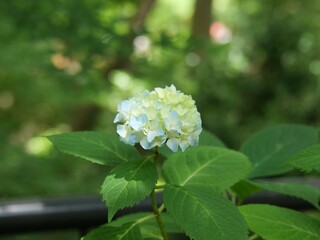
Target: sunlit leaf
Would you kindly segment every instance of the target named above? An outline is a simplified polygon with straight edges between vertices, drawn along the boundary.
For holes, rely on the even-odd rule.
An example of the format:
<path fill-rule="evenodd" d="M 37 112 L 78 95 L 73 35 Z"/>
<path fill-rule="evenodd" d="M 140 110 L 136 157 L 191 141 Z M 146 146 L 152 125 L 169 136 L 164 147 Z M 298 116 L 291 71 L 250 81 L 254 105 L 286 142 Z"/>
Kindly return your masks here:
<path fill-rule="evenodd" d="M 246 177 L 250 170 L 251 170 L 250 163 L 246 156 L 238 152 L 223 148 L 203 146 L 204 147 L 197 147 L 189 149 L 185 152 L 181 153 L 176 153 L 166 160 L 163 166 L 163 176 L 168 183 L 174 184 L 182 186 L 186 185 L 201 186 L 211 186 L 220 191 L 224 191 L 238 181 Z"/>
<path fill-rule="evenodd" d="M 243 218 L 235 206 L 228 200 L 219 193 L 210 188 L 188 187 L 184 187 L 167 184 L 164 190 L 164 202 L 167 209 L 177 223 L 192 239 L 198 240 L 209 239 L 232 240 L 240 240 L 247 239 L 247 227 Z"/>
<path fill-rule="evenodd" d="M 320 221 L 319 221 L 304 214 L 293 210 L 270 205 L 258 204 L 252 204 L 250 205 L 246 205 L 239 207 L 240 212 L 242 213 L 245 219 L 248 224 L 250 229 L 259 235 L 264 239 L 269 240 L 278 240 L 282 239 L 291 240 L 300 240 L 305 239 L 312 240 L 316 240 L 320 239 Z"/>
<path fill-rule="evenodd" d="M 259 131 L 252 136 L 242 145 L 241 150 L 244 153 L 249 157 L 253 165 L 253 170 L 250 175 L 251 178 L 270 176 L 277 175 L 290 171 L 294 168 L 288 164 L 288 160 L 301 150 L 312 145 L 317 143 L 318 139 L 318 131 L 316 128 L 299 125 L 280 125 Z"/>
<path fill-rule="evenodd" d="M 92 162 L 109 166 L 113 166 L 129 161 L 136 160 L 140 159 L 139 153 L 131 146 L 127 145 L 120 141 L 118 137 L 108 133 L 94 132 L 72 132 L 68 133 L 64 133 L 56 135 L 48 136 L 48 138 L 54 145 L 59 151 L 79 157 L 83 158 Z"/>
<path fill-rule="evenodd" d="M 142 161 L 133 161 L 124 163 L 118 166 L 112 170 L 106 178 L 103 184 L 101 189 L 101 193 L 106 204 L 108 208 L 108 221 L 110 221 L 114 215 L 118 210 L 132 205 L 142 200 L 150 194 L 156 182 L 158 177 L 156 169 L 153 163 L 148 158 Z"/>

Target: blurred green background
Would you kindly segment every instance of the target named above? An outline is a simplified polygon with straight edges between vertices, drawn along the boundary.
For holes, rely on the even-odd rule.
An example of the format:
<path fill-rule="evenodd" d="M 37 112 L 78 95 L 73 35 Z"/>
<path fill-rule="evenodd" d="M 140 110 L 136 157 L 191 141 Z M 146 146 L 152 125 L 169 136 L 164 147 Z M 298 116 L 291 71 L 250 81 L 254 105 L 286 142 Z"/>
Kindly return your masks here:
<path fill-rule="evenodd" d="M 57 153 L 43 136 L 66 131 L 93 130 L 115 132 L 113 120 L 118 102 L 146 89 L 174 84 L 178 89 L 193 96 L 201 113 L 204 127 L 217 135 L 230 147 L 236 149 L 250 134 L 264 127 L 279 123 L 300 123 L 318 126 L 320 121 L 320 23 L 319 18 L 320 2 L 315 0 L 271 0 L 267 1 L 247 0 L 117 0 L 76 0 L 37 1 L 11 0 L 0 2 L 0 200 L 24 197 L 83 195 L 97 193 L 106 173 L 103 167 Z M 77 239 L 72 232 L 69 237 L 53 236 L 52 239 Z M 30 239 L 23 236 L 13 236 L 5 239 Z"/>

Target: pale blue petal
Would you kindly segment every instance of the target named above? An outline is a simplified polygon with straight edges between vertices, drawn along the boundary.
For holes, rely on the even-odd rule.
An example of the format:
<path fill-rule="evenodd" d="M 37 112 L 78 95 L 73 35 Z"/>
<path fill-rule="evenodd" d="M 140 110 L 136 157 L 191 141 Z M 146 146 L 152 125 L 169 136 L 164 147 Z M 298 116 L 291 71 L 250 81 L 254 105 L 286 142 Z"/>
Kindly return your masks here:
<path fill-rule="evenodd" d="M 125 125 L 117 125 L 117 133 L 123 138 L 125 138 L 126 137 L 128 132 Z"/>
<path fill-rule="evenodd" d="M 179 143 L 178 139 L 174 138 L 169 138 L 171 139 L 168 139 L 167 143 L 166 143 L 169 148 L 174 152 L 177 152 L 179 144 Z"/>
<path fill-rule="evenodd" d="M 150 143 L 149 141 L 148 143 L 147 137 L 143 137 L 140 141 L 140 144 L 142 147 L 143 148 L 147 150 L 147 149 L 151 149 L 152 147 Z"/>
<path fill-rule="evenodd" d="M 171 111 L 168 116 L 168 118 L 171 124 L 174 125 L 175 125 L 180 122 L 178 113 L 175 111 Z"/>
<path fill-rule="evenodd" d="M 119 111 L 120 112 L 130 112 L 132 104 L 133 104 L 133 102 L 129 100 L 125 100 L 121 102 L 120 103 L 118 107 Z"/>
<path fill-rule="evenodd" d="M 137 134 L 131 134 L 127 139 L 127 143 L 131 145 L 136 145 L 134 144 L 138 142 L 138 138 Z"/>
<path fill-rule="evenodd" d="M 149 131 L 147 135 L 147 140 L 148 142 L 152 142 L 157 135 L 157 132 L 155 131 Z"/>
<path fill-rule="evenodd" d="M 116 123 L 120 121 L 120 118 L 119 114 L 120 116 L 119 112 L 114 119 L 113 123 Z"/>
<path fill-rule="evenodd" d="M 164 123 L 165 127 L 168 131 L 171 130 L 171 127 L 169 119 L 164 119 Z"/>
<path fill-rule="evenodd" d="M 147 115 L 145 114 L 141 114 L 138 116 L 138 120 L 143 126 L 147 121 Z"/>
<path fill-rule="evenodd" d="M 142 125 L 137 119 L 135 116 L 131 115 L 130 118 L 129 122 L 129 126 L 133 128 L 134 130 L 139 131 L 141 129 L 141 125 Z"/>
<path fill-rule="evenodd" d="M 183 152 L 184 152 L 189 145 L 190 144 L 186 141 L 180 141 L 179 145 Z"/>
<path fill-rule="evenodd" d="M 199 139 L 198 135 L 193 135 L 195 136 L 190 136 L 189 139 L 190 145 L 193 146 L 197 146 L 198 144 Z"/>
<path fill-rule="evenodd" d="M 180 129 L 182 125 L 181 121 L 180 121 L 178 113 L 176 111 L 172 111 L 168 114 L 168 118 L 164 119 L 165 128 L 168 130 L 175 130 L 180 132 L 181 131 Z"/>
<path fill-rule="evenodd" d="M 115 118 L 113 122 L 115 123 L 119 122 L 123 122 L 121 121 L 126 120 L 124 115 L 122 113 L 118 113 Z"/>
<path fill-rule="evenodd" d="M 147 120 L 147 116 L 144 114 L 142 114 L 137 117 L 139 118 L 137 118 L 133 115 L 130 116 L 129 125 L 130 126 L 135 130 L 138 131 L 142 130 L 141 129 L 145 124 Z"/>

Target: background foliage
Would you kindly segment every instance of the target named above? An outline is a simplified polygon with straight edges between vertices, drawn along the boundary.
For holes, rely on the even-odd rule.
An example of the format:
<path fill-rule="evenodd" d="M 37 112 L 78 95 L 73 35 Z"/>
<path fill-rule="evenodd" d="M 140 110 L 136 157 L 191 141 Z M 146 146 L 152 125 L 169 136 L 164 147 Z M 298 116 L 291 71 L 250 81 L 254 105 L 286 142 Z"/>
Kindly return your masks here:
<path fill-rule="evenodd" d="M 238 149 L 241 144 L 252 132 L 272 124 L 290 122 L 318 125 L 320 121 L 319 103 L 320 97 L 320 23 L 318 17 L 320 2 L 313 0 L 302 2 L 297 0 L 269 1 L 239 0 L 231 1 L 221 0 L 189 1 L 151 0 L 117 1 L 83 0 L 33 1 L 14 0 L 0 2 L 0 149 L 1 156 L 0 183 L 0 199 L 24 196 L 42 196 L 99 193 L 99 184 L 104 178 L 105 170 L 95 165 L 56 154 L 47 140 L 38 136 L 73 130 L 97 130 L 114 132 L 113 120 L 117 103 L 143 89 L 174 84 L 185 93 L 192 94 L 202 115 L 204 127 L 218 135 L 230 147 Z"/>

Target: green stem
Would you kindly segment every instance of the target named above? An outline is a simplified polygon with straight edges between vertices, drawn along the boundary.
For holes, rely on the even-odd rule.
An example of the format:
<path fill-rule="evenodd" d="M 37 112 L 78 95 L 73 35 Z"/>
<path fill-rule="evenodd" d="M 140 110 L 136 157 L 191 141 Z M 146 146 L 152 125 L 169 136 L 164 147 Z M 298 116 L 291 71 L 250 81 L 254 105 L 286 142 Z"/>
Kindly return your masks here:
<path fill-rule="evenodd" d="M 162 204 L 158 209 L 158 210 L 161 215 L 162 212 L 165 208 L 164 204 Z"/>
<path fill-rule="evenodd" d="M 156 220 L 160 229 L 162 236 L 164 240 L 168 240 L 168 237 L 166 231 L 165 233 L 164 225 L 161 219 L 159 210 L 157 206 L 156 195 L 155 197 L 155 192 L 154 189 L 151 193 L 150 197 L 151 197 L 152 202 L 152 206 L 154 214 L 155 214 Z"/>
<path fill-rule="evenodd" d="M 158 208 L 157 203 L 155 192 L 155 188 L 157 187 L 154 187 L 150 195 L 150 197 L 152 202 L 152 206 L 154 214 L 163 238 L 165 240 L 169 240 L 169 239 L 166 232 L 165 233 L 164 225 L 160 216 L 160 212 Z M 154 163 L 157 167 L 157 159 L 159 154 L 159 150 L 157 146 L 155 149 Z M 161 207 L 161 213 L 163 210 L 163 204 Z"/>

